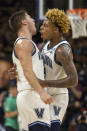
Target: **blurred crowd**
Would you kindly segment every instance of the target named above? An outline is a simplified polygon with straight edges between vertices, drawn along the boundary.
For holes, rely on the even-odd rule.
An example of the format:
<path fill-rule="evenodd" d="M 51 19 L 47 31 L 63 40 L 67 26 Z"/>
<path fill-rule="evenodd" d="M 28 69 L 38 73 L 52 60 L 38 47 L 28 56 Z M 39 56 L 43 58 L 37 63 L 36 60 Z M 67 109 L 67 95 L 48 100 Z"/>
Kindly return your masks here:
<path fill-rule="evenodd" d="M 20 8 L 22 8 L 23 2 L 20 0 L 19 1 L 17 0 L 7 0 L 0 0 L 0 45 L 0 131 L 19 131 L 21 127 L 20 126 L 20 122 L 18 118 L 18 114 L 17 110 L 16 99 L 17 92 L 16 85 L 16 81 L 14 80 L 9 80 L 8 71 L 8 69 L 12 67 L 12 60 L 11 55 L 12 57 L 12 51 L 13 45 L 15 38 L 15 33 L 13 36 L 12 33 L 8 26 L 8 20 L 10 15 L 14 12 Z M 79 81 L 78 84 L 78 86 L 73 88 L 69 90 L 69 96 L 70 98 L 68 108 L 62 124 L 61 131 L 87 131 L 87 37 L 81 37 L 77 39 L 72 39 L 72 30 L 70 30 L 69 34 L 66 36 L 65 37 L 70 43 L 72 47 L 72 49 L 74 56 L 74 61 L 77 69 Z M 43 41 L 40 37 L 40 33 L 39 31 L 42 21 L 37 21 L 37 33 L 33 38 L 37 45 L 40 50 L 43 42 Z M 19 123 L 19 128 L 18 126 Z"/>
<path fill-rule="evenodd" d="M 67 113 L 66 113 L 62 127 L 62 131 L 65 131 L 65 129 L 69 131 L 86 131 L 87 129 L 87 38 L 85 37 L 82 38 L 74 39 L 71 40 L 71 37 L 70 39 L 71 43 L 74 56 L 74 60 L 78 74 L 78 80 L 79 78 L 78 86 L 69 90 L 69 98 L 70 96 L 69 104 L 67 109 Z"/>

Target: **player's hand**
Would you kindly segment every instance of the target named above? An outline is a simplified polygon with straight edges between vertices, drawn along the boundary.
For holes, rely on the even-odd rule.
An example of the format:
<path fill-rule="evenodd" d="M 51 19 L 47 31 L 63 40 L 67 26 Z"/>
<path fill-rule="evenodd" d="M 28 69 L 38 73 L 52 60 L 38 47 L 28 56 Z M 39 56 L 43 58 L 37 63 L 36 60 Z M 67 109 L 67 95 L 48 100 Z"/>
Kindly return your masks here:
<path fill-rule="evenodd" d="M 16 64 L 14 64 L 13 67 L 8 70 L 9 79 L 12 80 L 12 79 L 16 79 L 18 74 L 16 71 Z"/>
<path fill-rule="evenodd" d="M 51 104 L 53 101 L 52 97 L 47 93 L 44 91 L 44 92 L 40 94 L 40 97 L 42 101 L 46 104 Z"/>

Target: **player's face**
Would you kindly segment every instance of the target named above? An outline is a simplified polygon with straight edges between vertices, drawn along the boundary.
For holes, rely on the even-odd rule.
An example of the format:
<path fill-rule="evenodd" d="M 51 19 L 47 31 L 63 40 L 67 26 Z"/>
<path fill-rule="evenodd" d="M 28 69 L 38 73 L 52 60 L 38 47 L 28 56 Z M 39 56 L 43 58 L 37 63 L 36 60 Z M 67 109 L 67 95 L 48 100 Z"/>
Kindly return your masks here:
<path fill-rule="evenodd" d="M 33 18 L 31 18 L 31 16 L 26 13 L 25 16 L 26 19 L 28 24 L 29 29 L 33 36 L 34 34 L 35 36 L 36 32 L 35 22 Z"/>
<path fill-rule="evenodd" d="M 55 34 L 55 30 L 56 26 L 50 21 L 48 19 L 44 20 L 44 21 L 40 29 L 41 34 L 41 38 L 44 40 L 50 40 L 54 39 Z"/>

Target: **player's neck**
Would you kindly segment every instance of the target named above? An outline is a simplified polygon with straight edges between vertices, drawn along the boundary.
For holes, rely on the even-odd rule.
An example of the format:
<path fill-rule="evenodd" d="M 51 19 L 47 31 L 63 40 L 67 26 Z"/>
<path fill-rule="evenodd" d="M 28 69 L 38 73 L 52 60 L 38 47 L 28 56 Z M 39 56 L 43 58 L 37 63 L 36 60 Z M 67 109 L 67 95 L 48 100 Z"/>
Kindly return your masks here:
<path fill-rule="evenodd" d="M 19 37 L 28 37 L 26 38 L 32 39 L 32 34 L 28 31 L 30 30 L 25 29 L 21 29 L 20 31 L 19 29 L 18 36 Z"/>
<path fill-rule="evenodd" d="M 56 37 L 55 39 L 51 39 L 50 42 L 50 47 L 56 44 L 57 43 L 59 43 L 62 39 L 63 41 L 63 37 Z"/>

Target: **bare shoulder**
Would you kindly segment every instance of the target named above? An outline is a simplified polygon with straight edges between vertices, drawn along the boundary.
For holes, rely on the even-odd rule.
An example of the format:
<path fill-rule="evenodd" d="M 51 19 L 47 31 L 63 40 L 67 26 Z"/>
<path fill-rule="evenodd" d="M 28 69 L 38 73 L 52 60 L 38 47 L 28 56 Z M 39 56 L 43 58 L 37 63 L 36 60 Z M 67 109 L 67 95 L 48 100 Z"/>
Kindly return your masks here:
<path fill-rule="evenodd" d="M 16 44 L 15 49 L 19 49 L 26 50 L 33 49 L 34 47 L 31 41 L 30 41 L 26 39 L 22 39 L 18 40 L 18 42 Z"/>
<path fill-rule="evenodd" d="M 73 60 L 73 56 L 71 48 L 67 45 L 66 44 L 64 45 L 65 44 L 62 45 L 57 49 L 56 54 L 56 59 L 58 59 L 60 61 L 66 61 L 67 62 L 69 60 Z"/>

